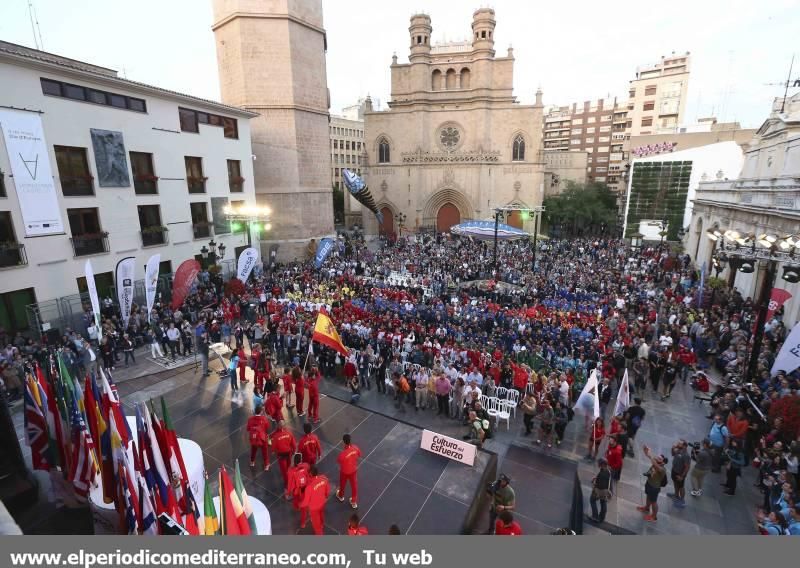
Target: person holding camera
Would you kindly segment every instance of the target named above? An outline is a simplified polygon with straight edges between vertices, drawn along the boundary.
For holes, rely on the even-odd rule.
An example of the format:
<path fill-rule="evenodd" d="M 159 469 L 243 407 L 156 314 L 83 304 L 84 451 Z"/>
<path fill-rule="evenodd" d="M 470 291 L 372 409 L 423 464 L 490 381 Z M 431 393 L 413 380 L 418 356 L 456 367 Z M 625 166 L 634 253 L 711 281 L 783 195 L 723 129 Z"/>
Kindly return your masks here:
<path fill-rule="evenodd" d="M 684 440 L 680 440 L 673 445 L 671 450 L 673 458 L 671 472 L 671 477 L 674 488 L 674 493 L 668 493 L 667 496 L 672 498 L 676 507 L 681 508 L 685 508 L 685 481 L 690 469 L 691 459 L 688 453 L 688 443 Z"/>
<path fill-rule="evenodd" d="M 609 469 L 608 461 L 601 457 L 598 461 L 599 470 L 596 476 L 592 480 L 592 490 L 590 500 L 590 504 L 592 512 L 591 521 L 599 523 L 603 522 L 607 513 L 607 503 L 611 496 L 612 473 Z M 600 504 L 600 510 L 598 515 L 597 504 L 599 500 Z"/>
<path fill-rule="evenodd" d="M 495 534 L 497 517 L 505 511 L 512 512 L 515 507 L 515 494 L 514 490 L 510 485 L 511 479 L 502 472 L 494 483 L 488 485 L 487 490 L 492 500 L 489 517 L 489 528 L 486 534 Z"/>
<path fill-rule="evenodd" d="M 661 489 L 667 485 L 667 475 L 665 466 L 668 460 L 662 455 L 652 455 L 651 449 L 645 444 L 643 448 L 644 455 L 651 461 L 651 468 L 645 473 L 646 481 L 645 486 L 646 502 L 644 506 L 637 507 L 637 510 L 645 514 L 644 520 L 650 522 L 657 522 L 658 506 L 657 501 Z"/>
<path fill-rule="evenodd" d="M 724 493 L 729 496 L 735 495 L 737 484 L 737 479 L 741 474 L 741 470 L 746 464 L 744 453 L 741 448 L 741 444 L 738 439 L 732 438 L 727 449 L 725 451 L 725 457 L 727 462 L 726 469 L 726 480 Z"/>
<path fill-rule="evenodd" d="M 692 488 L 691 495 L 695 497 L 700 497 L 703 493 L 703 486 L 704 478 L 711 469 L 711 443 L 707 437 L 699 444 L 695 444 L 692 450 L 691 458 L 695 461 L 695 465 L 690 474 L 692 483 Z"/>

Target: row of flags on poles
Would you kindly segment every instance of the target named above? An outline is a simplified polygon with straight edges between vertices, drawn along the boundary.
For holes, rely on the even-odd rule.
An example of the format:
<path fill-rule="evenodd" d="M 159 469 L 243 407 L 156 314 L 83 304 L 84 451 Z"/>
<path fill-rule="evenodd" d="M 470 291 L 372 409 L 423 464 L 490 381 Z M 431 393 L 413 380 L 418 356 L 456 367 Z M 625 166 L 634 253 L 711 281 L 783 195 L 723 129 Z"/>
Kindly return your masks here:
<path fill-rule="evenodd" d="M 224 465 L 218 472 L 219 516 L 212 498 L 209 482 L 205 482 L 203 508 L 199 508 L 192 491 L 177 435 L 171 422 L 166 403 L 162 396 L 160 420 L 153 406 L 140 403 L 135 410 L 135 431 L 131 430 L 112 379 L 100 370 L 98 375 L 88 374 L 82 382 L 70 374 L 60 355 L 54 355 L 47 374 L 37 365 L 26 376 L 24 402 L 25 439 L 31 450 L 32 469 L 49 472 L 52 478 L 69 486 L 77 499 L 85 502 L 94 488 L 104 502 L 113 505 L 119 516 L 120 534 L 156 535 L 160 533 L 158 515 L 168 514 L 192 535 L 251 534 L 256 532 L 254 515 L 241 476 L 237 459 L 233 481 Z"/>

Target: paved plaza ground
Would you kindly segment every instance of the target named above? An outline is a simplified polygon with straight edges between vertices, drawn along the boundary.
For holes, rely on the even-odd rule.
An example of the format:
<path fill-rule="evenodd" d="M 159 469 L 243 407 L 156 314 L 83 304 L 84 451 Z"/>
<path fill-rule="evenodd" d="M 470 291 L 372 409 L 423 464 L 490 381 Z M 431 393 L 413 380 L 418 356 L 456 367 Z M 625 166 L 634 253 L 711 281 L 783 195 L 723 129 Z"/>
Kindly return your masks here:
<path fill-rule="evenodd" d="M 320 424 L 314 427 L 324 446 L 321 468 L 336 484 L 335 451 L 342 434 L 348 430 L 367 457 L 361 468 L 374 470 L 373 480 L 361 486 L 360 512 L 368 526 L 371 513 L 374 521 L 392 519 L 391 500 L 420 500 L 414 517 L 393 519 L 408 533 L 443 532 L 443 528 L 425 525 L 425 507 L 451 507 L 459 522 L 469 499 L 464 495 L 448 495 L 426 469 L 414 469 L 419 458 L 410 459 L 412 447 L 418 444 L 418 432 L 412 425 L 460 438 L 465 429 L 453 420 L 436 416 L 434 411 L 397 410 L 390 397 L 365 389 L 357 406 L 349 404 L 349 392 L 337 378 L 327 378 L 321 384 Z M 649 524 L 635 508 L 643 501 L 643 474 L 649 466 L 641 451 L 642 443 L 667 456 L 674 441 L 682 437 L 692 442 L 701 440 L 709 429 L 708 406 L 695 401 L 690 386 L 679 383 L 668 402 L 645 396 L 646 417 L 636 439 L 636 458 L 627 458 L 604 525 L 599 527 L 584 523 L 584 534 L 737 534 L 755 534 L 754 511 L 762 497 L 753 486 L 754 472 L 748 467 L 733 498 L 723 495 L 720 474 L 708 475 L 702 498 L 687 497 L 687 507 L 678 509 L 666 495 L 671 486 L 661 492 L 658 522 Z M 202 379 L 189 358 L 186 366 L 168 369 L 151 361 L 141 349 L 137 365 L 119 368 L 113 373 L 127 414 L 133 414 L 134 404 L 164 396 L 178 435 L 196 441 L 203 450 L 206 469 L 213 474 L 222 463 L 230 467 L 238 456 L 249 495 L 260 499 L 270 510 L 274 534 L 294 534 L 298 522 L 290 506 L 280 498 L 281 481 L 277 466 L 267 473 L 250 469 L 245 422 L 252 411 L 251 384 L 243 394 L 231 396 L 229 383 L 215 375 Z M 485 447 L 498 455 L 498 470 L 512 477 L 520 507 L 516 516 L 527 534 L 545 534 L 565 524 L 571 503 L 552 498 L 573 483 L 563 475 L 557 459 L 577 468 L 583 487 L 585 511 L 589 512 L 588 497 L 595 466 L 584 461 L 587 438 L 580 415 L 568 425 L 563 445 L 549 449 L 534 445 L 535 436 L 524 437 L 520 412 L 507 430 L 505 424 L 498 426 L 496 435 Z M 35 475 L 43 481 L 39 503 L 17 519 L 27 533 L 91 533 L 91 520 L 84 510 L 65 514 L 47 501 L 47 477 L 38 471 Z M 332 535 L 344 529 L 350 509 L 332 499 L 328 506 L 327 529 Z M 544 469 L 530 469 L 526 452 L 545 452 L 555 457 Z M 408 453 L 386 452 L 386 438 L 408 436 Z M 302 431 L 302 419 L 291 412 L 286 422 L 298 438 Z M 30 454 L 22 438 L 22 412 L 18 406 L 14 416 L 26 460 Z M 484 507 L 475 532 L 481 532 L 488 523 L 488 510 Z M 459 532 L 455 520 L 446 532 Z M 371 511 L 378 497 L 386 497 L 375 510 Z M 373 526 L 373 532 L 384 532 L 387 527 Z M 385 496 L 390 481 L 394 488 Z"/>

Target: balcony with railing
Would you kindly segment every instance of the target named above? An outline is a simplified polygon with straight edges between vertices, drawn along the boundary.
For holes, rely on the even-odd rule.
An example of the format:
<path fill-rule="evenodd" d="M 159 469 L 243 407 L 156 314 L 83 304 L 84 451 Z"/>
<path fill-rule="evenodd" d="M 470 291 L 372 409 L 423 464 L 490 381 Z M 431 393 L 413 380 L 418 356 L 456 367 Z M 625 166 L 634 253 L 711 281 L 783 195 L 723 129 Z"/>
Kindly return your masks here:
<path fill-rule="evenodd" d="M 164 245 L 168 243 L 168 231 L 167 227 L 161 226 L 150 226 L 144 228 L 140 231 L 143 247 L 148 247 Z"/>
<path fill-rule="evenodd" d="M 27 256 L 25 250 L 25 245 L 14 242 L 0 242 L 0 268 L 7 268 L 20 266 L 24 266 L 28 264 Z"/>
<path fill-rule="evenodd" d="M 158 194 L 158 177 L 153 175 L 137 175 L 134 179 L 135 194 Z"/>
<path fill-rule="evenodd" d="M 78 235 L 74 235 L 70 239 L 75 257 L 100 254 L 109 252 L 108 232 L 100 232 L 98 233 L 86 233 Z"/>
<path fill-rule="evenodd" d="M 198 239 L 210 237 L 212 234 L 212 223 L 205 221 L 193 223 L 192 227 L 193 233 L 193 238 Z"/>

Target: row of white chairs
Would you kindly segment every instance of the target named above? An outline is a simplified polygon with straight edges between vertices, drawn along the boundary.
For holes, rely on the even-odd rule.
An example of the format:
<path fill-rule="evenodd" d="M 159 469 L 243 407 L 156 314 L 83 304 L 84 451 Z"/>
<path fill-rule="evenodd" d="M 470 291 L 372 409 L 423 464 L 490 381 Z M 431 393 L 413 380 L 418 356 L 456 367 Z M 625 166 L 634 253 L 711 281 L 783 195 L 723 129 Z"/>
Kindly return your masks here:
<path fill-rule="evenodd" d="M 484 395 L 480 397 L 482 406 L 485 408 L 490 417 L 494 418 L 498 424 L 505 419 L 507 430 L 510 428 L 510 421 L 512 413 L 515 413 L 516 404 L 510 400 L 497 397 L 488 397 Z"/>

